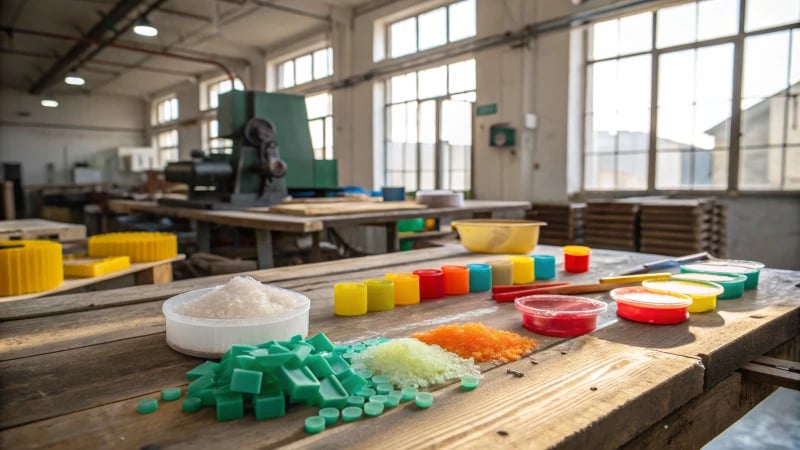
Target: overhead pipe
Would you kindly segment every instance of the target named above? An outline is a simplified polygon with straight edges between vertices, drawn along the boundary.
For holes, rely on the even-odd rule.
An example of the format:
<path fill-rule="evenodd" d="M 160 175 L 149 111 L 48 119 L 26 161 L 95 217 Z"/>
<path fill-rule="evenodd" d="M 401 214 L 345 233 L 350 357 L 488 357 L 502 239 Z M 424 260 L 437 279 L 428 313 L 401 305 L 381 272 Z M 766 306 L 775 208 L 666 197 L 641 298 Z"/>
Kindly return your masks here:
<path fill-rule="evenodd" d="M 253 3 L 259 6 L 278 10 L 314 19 L 327 22 L 331 22 L 331 15 L 323 15 L 287 6 L 269 1 L 259 0 L 253 0 Z"/>
<path fill-rule="evenodd" d="M 203 64 L 212 65 L 222 70 L 234 85 L 236 78 L 234 73 L 225 65 L 217 61 L 209 59 L 189 56 L 176 53 L 164 50 L 156 50 L 117 42 L 106 44 L 110 47 L 158 56 L 166 57 Z M 96 45 L 101 41 L 84 37 L 66 35 L 58 33 L 13 27 L 4 26 L 0 28 L 5 33 L 16 33 L 85 43 Z"/>
<path fill-rule="evenodd" d="M 100 39 L 105 33 L 110 28 L 126 17 L 130 12 L 143 3 L 143 0 L 121 0 L 94 25 L 85 35 L 82 40 L 78 41 L 65 55 L 58 60 L 30 86 L 29 93 L 34 94 L 39 94 L 54 81 L 53 80 L 72 68 L 75 61 L 79 59 L 84 52 L 88 49 L 91 44 L 98 44 Z"/>

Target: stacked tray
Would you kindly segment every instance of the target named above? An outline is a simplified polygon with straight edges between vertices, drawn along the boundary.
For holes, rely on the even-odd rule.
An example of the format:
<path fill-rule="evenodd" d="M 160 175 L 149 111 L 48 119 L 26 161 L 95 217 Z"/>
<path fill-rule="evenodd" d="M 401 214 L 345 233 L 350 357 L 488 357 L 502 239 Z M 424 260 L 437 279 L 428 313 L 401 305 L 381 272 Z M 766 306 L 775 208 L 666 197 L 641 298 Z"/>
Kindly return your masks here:
<path fill-rule="evenodd" d="M 586 209 L 585 242 L 589 247 L 630 251 L 638 251 L 639 229 L 639 199 L 623 199 L 619 200 L 602 200 L 588 201 Z"/>
<path fill-rule="evenodd" d="M 698 199 L 676 199 L 649 201 L 641 203 L 640 240 L 640 251 L 675 256 L 707 251 L 718 257 L 724 252 L 725 240 L 724 236 L 726 208 L 713 199 L 700 198 Z"/>
<path fill-rule="evenodd" d="M 573 203 L 571 204 L 534 204 L 531 209 L 527 212 L 527 219 L 546 222 L 548 225 L 542 228 L 540 232 L 539 243 L 547 245 L 564 245 L 580 243 L 584 243 L 584 232 L 586 203 Z"/>

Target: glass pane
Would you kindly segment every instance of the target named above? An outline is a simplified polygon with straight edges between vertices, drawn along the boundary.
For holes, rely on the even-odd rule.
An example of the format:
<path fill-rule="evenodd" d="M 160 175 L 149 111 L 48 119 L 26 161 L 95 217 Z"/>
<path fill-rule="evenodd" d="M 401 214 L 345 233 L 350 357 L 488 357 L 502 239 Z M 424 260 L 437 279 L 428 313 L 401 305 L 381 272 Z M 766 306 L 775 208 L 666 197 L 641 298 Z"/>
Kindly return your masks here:
<path fill-rule="evenodd" d="M 288 88 L 294 86 L 294 61 L 287 61 L 279 65 L 278 71 L 279 75 L 279 88 Z"/>
<path fill-rule="evenodd" d="M 656 147 L 658 150 L 669 149 L 688 149 L 693 141 L 694 107 L 690 105 L 688 106 L 663 107 L 658 109 Z"/>
<path fill-rule="evenodd" d="M 408 173 L 408 172 L 404 174 L 404 182 L 403 184 L 406 190 L 412 192 L 417 190 L 416 173 Z"/>
<path fill-rule="evenodd" d="M 602 121 L 603 113 L 595 113 L 587 115 L 586 120 L 586 151 L 592 153 L 605 153 L 614 152 L 616 145 L 616 131 L 613 133 L 610 132 L 608 123 L 616 121 L 616 115 L 612 113 L 610 119 L 606 114 L 606 120 Z"/>
<path fill-rule="evenodd" d="M 312 81 L 312 57 L 309 53 L 308 55 L 304 55 L 295 59 L 295 84 L 301 84 L 306 83 Z"/>
<path fill-rule="evenodd" d="M 313 53 L 313 71 L 314 79 L 320 79 L 329 76 L 332 72 L 329 66 L 328 51 L 327 49 L 323 49 L 317 51 Z"/>
<path fill-rule="evenodd" d="M 678 151 L 666 151 L 657 153 L 656 162 L 656 189 L 680 189 L 685 187 L 690 184 L 688 174 L 688 170 L 684 170 L 685 166 L 687 169 L 691 163 L 691 153 Z"/>
<path fill-rule="evenodd" d="M 789 97 L 782 99 L 784 102 L 788 101 L 786 123 L 786 143 L 793 144 L 800 144 L 800 84 L 794 84 L 790 89 Z"/>
<path fill-rule="evenodd" d="M 431 100 L 420 103 L 419 130 L 419 141 L 422 143 L 434 144 L 436 141 L 436 101 Z"/>
<path fill-rule="evenodd" d="M 435 144 L 426 144 L 422 143 L 424 144 L 420 144 L 420 170 L 429 172 L 429 173 L 433 174 L 435 169 Z"/>
<path fill-rule="evenodd" d="M 325 120 L 325 159 L 334 159 L 333 152 L 333 118 L 328 116 Z"/>
<path fill-rule="evenodd" d="M 410 102 L 406 104 L 406 142 L 414 143 L 418 142 L 418 102 Z"/>
<path fill-rule="evenodd" d="M 408 74 L 392 77 L 390 81 L 390 103 L 396 103 L 415 99 L 417 94 L 417 88 L 416 71 Z"/>
<path fill-rule="evenodd" d="M 618 109 L 629 109 L 649 107 L 650 103 L 651 79 L 651 55 L 643 55 L 641 56 L 622 58 L 619 61 L 618 72 L 618 90 L 619 100 Z"/>
<path fill-rule="evenodd" d="M 626 190 L 642 190 L 647 188 L 647 153 L 638 153 L 636 154 L 621 154 L 617 155 L 617 189 Z"/>
<path fill-rule="evenodd" d="M 617 115 L 618 141 L 618 150 L 622 151 L 631 150 L 646 150 L 649 146 L 649 136 L 650 114 L 649 109 L 635 110 L 627 110 L 619 111 Z"/>
<path fill-rule="evenodd" d="M 450 64 L 448 67 L 449 83 L 449 93 L 455 93 L 475 90 L 476 78 L 475 59 L 471 59 L 462 62 Z"/>
<path fill-rule="evenodd" d="M 417 144 L 413 143 L 408 143 L 404 145 L 404 166 L 403 166 L 406 171 L 415 171 L 417 168 Z"/>
<path fill-rule="evenodd" d="M 795 85 L 800 81 L 800 30 L 794 29 L 792 32 L 792 45 L 791 43 L 792 52 L 790 56 L 790 80 L 789 84 L 794 88 L 796 93 L 799 87 Z"/>
<path fill-rule="evenodd" d="M 667 151 L 658 153 L 656 164 L 656 189 L 723 189 L 727 186 L 728 168 L 728 148 L 717 151 Z"/>
<path fill-rule="evenodd" d="M 645 51 L 651 49 L 652 35 L 652 13 L 649 12 L 621 18 L 619 22 L 619 51 L 621 55 Z"/>
<path fill-rule="evenodd" d="M 387 175 L 387 185 L 390 186 L 403 186 L 403 173 L 401 172 L 392 172 Z"/>
<path fill-rule="evenodd" d="M 797 22 L 800 18 L 800 2 L 797 0 L 748 0 L 746 6 L 746 14 L 745 31 L 751 31 Z"/>
<path fill-rule="evenodd" d="M 584 181 L 586 190 L 613 190 L 615 185 L 615 158 L 613 154 L 610 155 L 585 155 Z"/>
<path fill-rule="evenodd" d="M 447 9 L 442 7 L 420 15 L 418 19 L 419 21 L 419 51 L 424 50 L 443 45 L 447 43 Z"/>
<path fill-rule="evenodd" d="M 788 86 L 787 78 L 789 67 L 789 31 L 779 32 L 745 38 L 742 98 L 746 100 L 745 107 L 749 107 L 761 101 L 762 98 L 771 97 Z"/>
<path fill-rule="evenodd" d="M 208 93 L 208 108 L 214 108 L 218 107 L 218 101 L 219 87 L 216 83 L 209 88 Z"/>
<path fill-rule="evenodd" d="M 609 61 L 594 63 L 589 66 L 589 82 L 588 84 L 591 88 L 591 93 L 587 98 L 587 112 L 600 111 L 609 111 L 614 112 L 617 108 L 617 79 L 618 63 L 615 59 Z"/>
<path fill-rule="evenodd" d="M 312 148 L 317 149 L 324 149 L 324 139 L 323 120 L 318 119 L 316 120 L 309 121 L 309 131 L 311 136 Z"/>
<path fill-rule="evenodd" d="M 749 147 L 764 147 L 770 145 L 779 145 L 782 143 L 783 117 L 782 110 L 779 118 L 777 114 L 769 114 L 773 112 L 777 113 L 779 108 L 773 108 L 772 105 L 778 102 L 766 100 L 748 108 L 744 107 L 745 101 L 743 100 L 741 116 L 740 135 L 740 145 L 742 148 Z"/>
<path fill-rule="evenodd" d="M 800 148 L 788 148 L 786 151 L 786 160 L 784 165 L 785 171 L 784 189 L 791 189 L 793 190 L 800 189 Z"/>
<path fill-rule="evenodd" d="M 472 145 L 471 116 L 472 109 L 469 103 L 446 100 L 442 102 L 441 125 L 441 139 L 453 145 Z"/>
<path fill-rule="evenodd" d="M 780 147 L 773 147 L 762 149 L 741 149 L 740 154 L 740 185 L 742 188 L 761 189 L 775 189 L 780 187 L 780 179 L 782 174 L 781 161 L 782 152 Z"/>
<path fill-rule="evenodd" d="M 693 126 L 693 145 L 698 148 L 709 150 L 717 148 L 729 148 L 730 131 L 731 101 L 717 103 L 699 104 L 695 106 Z"/>
<path fill-rule="evenodd" d="M 619 20 L 617 19 L 597 23 L 592 26 L 592 59 L 601 59 L 616 56 L 619 52 Z"/>
<path fill-rule="evenodd" d="M 419 80 L 418 84 L 419 90 L 419 98 L 429 98 L 447 95 L 447 66 L 441 66 L 435 68 L 418 71 Z"/>
<path fill-rule="evenodd" d="M 451 95 L 449 98 L 452 100 L 462 101 L 467 102 L 472 102 L 472 103 L 476 102 L 476 94 L 473 90 L 472 92 Z"/>
<path fill-rule="evenodd" d="M 327 93 L 317 94 L 318 95 L 309 96 L 305 98 L 307 113 L 309 119 L 323 117 L 331 114 L 330 95 Z"/>
<path fill-rule="evenodd" d="M 667 53 L 660 56 L 659 63 L 659 71 L 658 102 L 659 106 L 686 105 L 690 105 L 694 102 L 695 82 L 695 49 Z"/>
<path fill-rule="evenodd" d="M 696 40 L 697 6 L 695 2 L 661 9 L 657 11 L 657 32 L 656 43 L 658 48 L 662 48 L 682 44 L 693 42 Z"/>
<path fill-rule="evenodd" d="M 387 146 L 387 154 L 386 163 L 387 171 L 401 171 L 403 167 L 403 143 L 389 143 Z"/>
<path fill-rule="evenodd" d="M 210 138 L 215 138 L 219 136 L 218 128 L 218 120 L 214 119 L 208 122 L 208 134 Z"/>
<path fill-rule="evenodd" d="M 698 3 L 698 40 L 706 40 L 736 34 L 738 28 L 739 0 L 707 0 Z"/>
<path fill-rule="evenodd" d="M 734 48 L 733 43 L 697 49 L 695 91 L 694 96 L 697 103 L 729 101 L 732 95 L 733 53 Z"/>
<path fill-rule="evenodd" d="M 435 176 L 434 172 L 421 172 L 420 176 L 421 180 L 420 189 L 427 190 L 435 189 Z"/>
<path fill-rule="evenodd" d="M 393 105 L 388 108 L 388 120 L 389 130 L 387 134 L 391 142 L 405 142 L 406 138 L 406 104 L 396 104 L 398 105 Z"/>
<path fill-rule="evenodd" d="M 391 57 L 397 57 L 413 53 L 417 51 L 416 18 L 412 17 L 395 23 L 390 26 L 390 53 Z"/>
<path fill-rule="evenodd" d="M 476 11 L 475 0 L 466 0 L 449 5 L 449 41 L 451 42 L 471 37 L 476 35 Z"/>

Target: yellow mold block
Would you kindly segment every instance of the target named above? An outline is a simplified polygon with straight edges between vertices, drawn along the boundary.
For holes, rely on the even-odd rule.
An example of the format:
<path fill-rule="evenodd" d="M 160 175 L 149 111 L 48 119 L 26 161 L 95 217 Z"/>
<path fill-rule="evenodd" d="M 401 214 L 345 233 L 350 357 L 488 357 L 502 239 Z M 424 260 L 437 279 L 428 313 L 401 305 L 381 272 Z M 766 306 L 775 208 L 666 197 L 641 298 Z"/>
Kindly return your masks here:
<path fill-rule="evenodd" d="M 0 241 L 0 296 L 20 295 L 45 291 L 56 288 L 63 282 L 64 276 L 63 271 L 62 246 L 57 242 L 33 240 L 17 240 L 13 241 Z"/>
<path fill-rule="evenodd" d="M 131 262 L 146 262 L 157 261 L 171 258 L 177 256 L 177 239 L 174 234 L 154 232 L 120 232 L 95 235 L 89 238 L 88 245 L 88 252 L 90 257 L 125 256 L 129 256 Z"/>
<path fill-rule="evenodd" d="M 113 273 L 130 267 L 130 258 L 126 256 L 92 258 L 85 255 L 69 255 L 64 261 L 64 277 L 76 277 L 83 278 L 96 277 Z"/>

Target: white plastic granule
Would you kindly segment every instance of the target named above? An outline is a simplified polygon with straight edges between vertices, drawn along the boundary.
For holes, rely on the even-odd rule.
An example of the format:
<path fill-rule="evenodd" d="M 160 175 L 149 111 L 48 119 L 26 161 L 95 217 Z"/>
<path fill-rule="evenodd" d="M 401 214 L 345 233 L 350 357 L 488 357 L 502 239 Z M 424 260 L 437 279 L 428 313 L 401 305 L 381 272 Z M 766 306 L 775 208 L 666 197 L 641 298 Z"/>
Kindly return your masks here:
<path fill-rule="evenodd" d="M 184 316 L 199 318 L 222 319 L 239 319 L 267 317 L 286 312 L 297 308 L 301 305 L 290 293 L 268 285 L 264 285 L 251 277 L 236 276 L 224 285 L 216 286 L 213 290 L 206 294 L 176 306 L 175 312 Z"/>

